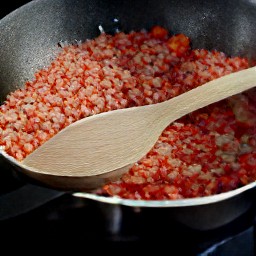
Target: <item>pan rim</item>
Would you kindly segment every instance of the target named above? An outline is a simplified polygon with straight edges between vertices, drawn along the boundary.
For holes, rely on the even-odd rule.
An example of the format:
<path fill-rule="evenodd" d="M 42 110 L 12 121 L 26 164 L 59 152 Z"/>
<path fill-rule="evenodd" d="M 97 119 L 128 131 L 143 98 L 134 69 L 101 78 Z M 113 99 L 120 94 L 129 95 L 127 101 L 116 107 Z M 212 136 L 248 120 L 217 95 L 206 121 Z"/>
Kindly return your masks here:
<path fill-rule="evenodd" d="M 201 197 L 195 198 L 191 198 L 172 200 L 140 200 L 126 199 L 115 196 L 111 197 L 108 197 L 91 193 L 85 192 L 78 192 L 72 193 L 73 196 L 83 198 L 94 200 L 99 202 L 111 204 L 116 205 L 120 205 L 132 207 L 148 207 L 152 208 L 157 207 L 164 208 L 171 207 L 175 208 L 180 207 L 187 207 L 192 206 L 207 205 L 219 202 L 226 200 L 231 199 L 242 194 L 247 191 L 252 189 L 256 187 L 256 180 L 242 187 L 235 189 L 231 191 L 225 192 L 219 194 Z"/>
<path fill-rule="evenodd" d="M 85 192 L 81 191 L 71 192 L 72 196 L 83 198 L 94 200 L 99 202 L 106 203 L 114 205 L 120 205 L 134 207 L 151 207 L 149 208 L 160 207 L 162 208 L 171 207 L 175 208 L 180 207 L 187 207 L 192 206 L 207 205 L 231 199 L 235 197 L 240 196 L 249 190 L 256 188 L 256 181 L 255 181 L 236 189 L 218 194 L 200 197 L 192 198 L 179 199 L 169 200 L 144 200 L 126 199 L 116 196 L 111 196 L 109 197 L 101 195 L 96 194 L 95 191 Z M 24 166 L 15 159 L 6 153 L 2 147 L 0 147 L 0 155 L 4 156 L 6 160 L 22 169 Z M 28 171 L 33 172 L 33 169 Z M 71 176 L 68 177 L 73 178 Z M 69 176 L 62 176 L 67 177 Z"/>
<path fill-rule="evenodd" d="M 30 0 L 30 1 L 21 5 L 4 16 L 0 19 L 0 24 L 1 26 L 4 22 L 8 22 L 9 19 L 12 19 L 12 17 L 18 14 L 23 11 L 23 9 L 32 7 L 32 6 L 37 4 L 37 2 L 41 2 L 45 0 Z"/>

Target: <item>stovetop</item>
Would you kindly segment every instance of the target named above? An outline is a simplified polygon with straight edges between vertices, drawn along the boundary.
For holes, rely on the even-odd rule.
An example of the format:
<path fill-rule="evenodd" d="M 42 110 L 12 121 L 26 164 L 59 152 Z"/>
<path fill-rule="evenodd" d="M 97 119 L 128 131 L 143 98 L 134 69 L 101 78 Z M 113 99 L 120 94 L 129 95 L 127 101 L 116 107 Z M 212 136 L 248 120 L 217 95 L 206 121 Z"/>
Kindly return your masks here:
<path fill-rule="evenodd" d="M 213 230 L 203 231 L 193 230 L 163 216 L 155 210 L 153 215 L 136 208 L 124 207 L 121 211 L 118 205 L 114 207 L 109 205 L 73 196 L 72 194 L 45 188 L 27 181 L 0 159 L 0 219 L 1 245 L 11 241 L 14 249 L 17 242 L 22 242 L 28 245 L 39 241 L 45 246 L 51 242 L 57 243 L 61 248 L 68 244 L 75 244 L 86 251 L 92 247 L 94 253 L 101 252 L 103 248 L 107 254 L 110 248 L 119 253 L 133 253 L 138 249 L 142 249 L 144 253 L 157 251 L 159 255 L 163 251 L 171 255 L 192 255 L 201 256 L 205 255 L 238 256 L 244 255 L 249 256 L 255 255 L 254 245 L 256 241 L 255 236 L 255 205 L 239 218 L 224 226 Z M 14 1 L 10 0 L 0 8 L 0 19 L 28 1 Z M 94 245 L 96 241 L 98 246 Z"/>
<path fill-rule="evenodd" d="M 0 230 L 4 237 L 0 242 L 27 243 L 28 241 L 33 244 L 42 241 L 45 245 L 53 243 L 65 245 L 70 244 L 81 247 L 84 247 L 88 250 L 93 249 L 95 253 L 100 252 L 103 245 L 105 249 L 124 250 L 131 253 L 135 250 L 143 250 L 144 253 L 157 250 L 158 254 L 170 250 L 178 253 L 173 255 L 202 256 L 206 255 L 227 256 L 251 256 L 255 255 L 255 207 L 253 207 L 247 212 L 234 221 L 222 227 L 212 230 L 202 231 L 194 230 L 174 221 L 156 211 L 152 215 L 137 208 L 128 207 L 121 210 L 118 205 L 114 206 L 96 202 L 82 198 L 75 197 L 69 193 L 64 193 L 41 187 L 33 184 L 26 183 L 9 192 L 3 193 L 0 197 Z M 16 177 L 13 181 L 15 182 L 20 179 Z M 95 242 L 99 245 L 95 249 Z M 0 186 L 3 183 L 1 178 Z"/>
<path fill-rule="evenodd" d="M 34 244 L 43 241 L 44 246 L 54 243 L 62 246 L 71 245 L 81 248 L 93 249 L 95 253 L 101 251 L 103 244 L 105 250 L 110 249 L 116 251 L 121 250 L 132 253 L 136 250 L 141 250 L 145 253 L 154 250 L 158 252 L 165 252 L 168 248 L 177 255 L 198 256 L 251 256 L 256 255 L 254 245 L 256 241 L 255 234 L 255 228 L 256 204 L 240 217 L 224 226 L 211 230 L 202 231 L 192 229 L 176 221 L 159 211 L 143 211 L 139 208 L 123 207 L 101 203 L 83 198 L 76 197 L 70 193 L 49 189 L 27 181 L 26 177 L 21 175 L 0 159 L 1 170 L 0 175 L 0 232 L 5 236 L 0 240 L 1 246 L 8 242 L 25 244 L 28 242 Z M 95 247 L 95 243 L 100 245 Z"/>

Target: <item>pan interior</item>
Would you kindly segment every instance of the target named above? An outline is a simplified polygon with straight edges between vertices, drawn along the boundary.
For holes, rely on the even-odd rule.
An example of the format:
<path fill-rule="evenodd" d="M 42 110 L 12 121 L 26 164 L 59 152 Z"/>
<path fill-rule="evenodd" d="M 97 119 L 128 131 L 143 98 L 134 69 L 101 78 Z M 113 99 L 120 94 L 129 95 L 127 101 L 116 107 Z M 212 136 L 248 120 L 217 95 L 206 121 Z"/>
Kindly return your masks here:
<path fill-rule="evenodd" d="M 108 33 L 114 33 L 117 29 L 126 32 L 134 30 L 148 29 L 157 24 L 166 28 L 172 33 L 183 33 L 190 37 L 193 43 L 192 48 L 214 49 L 222 51 L 231 56 L 240 56 L 249 58 L 253 63 L 256 59 L 256 3 L 252 1 L 238 0 L 216 1 L 186 0 L 182 1 L 166 0 L 153 1 L 143 0 L 139 1 L 133 0 L 128 1 L 106 0 L 42 0 L 40 1 L 33 1 L 3 18 L 0 22 L 0 100 L 4 100 L 6 96 L 10 91 L 23 86 L 24 82 L 32 79 L 35 72 L 48 64 L 60 49 L 59 44 L 64 42 L 73 43 L 96 37 L 103 30 Z"/>

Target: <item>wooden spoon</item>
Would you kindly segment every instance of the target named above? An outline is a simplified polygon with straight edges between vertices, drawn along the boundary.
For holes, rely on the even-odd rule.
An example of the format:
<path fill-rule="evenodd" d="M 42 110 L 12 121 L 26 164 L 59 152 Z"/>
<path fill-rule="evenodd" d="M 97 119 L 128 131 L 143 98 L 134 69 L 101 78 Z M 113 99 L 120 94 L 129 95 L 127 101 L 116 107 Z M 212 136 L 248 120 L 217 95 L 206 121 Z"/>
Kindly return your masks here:
<path fill-rule="evenodd" d="M 255 86 L 256 82 L 256 67 L 251 68 L 227 75 L 207 83 L 169 100 L 161 103 L 112 111 L 87 117 L 72 124 L 64 129 L 29 155 L 20 163 L 22 167 L 39 173 L 54 175 L 58 176 L 87 177 L 106 175 L 111 172 L 112 173 L 138 161 L 152 148 L 164 129 L 171 123 L 177 119 L 191 112 L 228 97 L 242 92 Z"/>

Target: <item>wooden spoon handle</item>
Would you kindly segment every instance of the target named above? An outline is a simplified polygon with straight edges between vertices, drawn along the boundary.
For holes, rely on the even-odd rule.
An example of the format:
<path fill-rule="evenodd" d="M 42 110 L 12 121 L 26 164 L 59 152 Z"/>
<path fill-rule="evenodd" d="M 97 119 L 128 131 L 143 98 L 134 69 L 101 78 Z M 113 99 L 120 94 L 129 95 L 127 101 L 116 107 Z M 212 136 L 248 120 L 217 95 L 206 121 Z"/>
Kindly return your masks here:
<path fill-rule="evenodd" d="M 172 99 L 156 105 L 158 105 L 158 112 L 159 116 L 158 120 L 162 122 L 163 127 L 165 127 L 170 123 L 175 120 L 195 110 L 202 108 L 206 106 L 247 90 L 256 86 L 256 67 L 252 67 L 244 70 L 227 75 L 215 80 L 213 80 L 203 85 L 193 89 L 176 97 Z"/>

